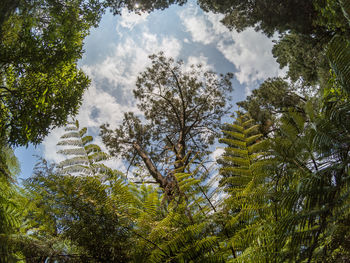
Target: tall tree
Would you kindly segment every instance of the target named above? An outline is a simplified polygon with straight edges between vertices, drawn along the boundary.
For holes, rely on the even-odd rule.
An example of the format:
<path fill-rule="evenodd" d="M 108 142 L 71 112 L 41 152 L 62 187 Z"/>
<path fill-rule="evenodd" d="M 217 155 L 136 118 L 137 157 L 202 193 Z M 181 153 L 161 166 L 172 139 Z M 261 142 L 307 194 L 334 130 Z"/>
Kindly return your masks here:
<path fill-rule="evenodd" d="M 330 37 L 316 37 L 312 35 L 293 33 L 282 35 L 273 47 L 272 52 L 273 56 L 275 57 L 281 68 L 288 67 L 287 75 L 288 75 L 294 83 L 300 79 L 309 85 L 314 85 L 318 83 L 323 83 L 327 81 L 329 77 L 329 65 L 324 51 Z"/>
<path fill-rule="evenodd" d="M 261 31 L 270 37 L 278 32 L 280 38 L 276 43 L 273 49 L 273 54 L 282 68 L 288 65 L 288 75 L 293 81 L 301 79 L 313 85 L 327 82 L 329 67 L 324 51 L 327 44 L 335 34 L 341 34 L 347 37 L 350 37 L 349 25 L 346 18 L 349 14 L 348 1 L 336 0 L 306 0 L 268 1 L 264 0 L 244 1 L 239 0 L 229 1 L 219 1 L 197 0 L 204 10 L 225 15 L 222 21 L 228 28 L 240 31 L 253 26 L 256 30 Z"/>
<path fill-rule="evenodd" d="M 77 67 L 77 60 L 81 58 L 82 54 L 83 39 L 89 32 L 90 27 L 97 25 L 103 10 L 99 1 L 48 1 L 44 0 L 36 1 L 6 1 L 1 4 L 0 43 L 0 136 L 13 145 L 25 145 L 31 142 L 35 144 L 39 143 L 48 132 L 50 128 L 63 125 L 67 120 L 67 116 L 76 114 L 84 91 L 89 83 L 88 79 Z"/>
<path fill-rule="evenodd" d="M 121 155 L 132 165 L 142 162 L 156 182 L 171 196 L 176 181 L 171 170 L 179 171 L 188 165 L 191 156 L 207 153 L 209 145 L 214 142 L 222 116 L 227 112 L 226 103 L 229 98 L 228 92 L 232 90 L 231 83 L 232 73 L 220 77 L 210 71 L 203 71 L 202 65 L 191 66 L 190 70 L 186 70 L 182 61 L 176 61 L 161 54 L 149 56 L 152 60 L 152 66 L 147 68 L 137 79 L 134 95 L 138 102 L 139 109 L 144 113 L 145 123 L 142 123 L 140 118 L 131 113 L 125 113 L 123 123 L 113 131 L 108 124 L 101 127 L 102 139 L 109 149 L 112 155 Z M 164 165 L 175 165 L 169 170 L 163 169 Z"/>
<path fill-rule="evenodd" d="M 291 0 L 285 1 L 275 0 L 271 1 L 261 0 L 246 1 L 238 0 L 228 0 L 224 1 L 216 0 L 198 0 L 199 4 L 204 10 L 224 14 L 223 23 L 230 28 L 241 31 L 248 27 L 254 27 L 258 30 L 261 30 L 268 35 L 271 36 L 277 31 L 281 33 L 289 30 L 296 31 L 303 33 L 310 33 L 314 28 L 313 21 L 317 15 L 314 5 L 313 0 Z"/>
<path fill-rule="evenodd" d="M 318 107 L 319 101 L 319 95 L 315 89 L 303 83 L 289 83 L 281 78 L 269 78 L 262 83 L 258 89 L 253 90 L 251 95 L 250 95 L 243 101 L 238 102 L 237 105 L 249 114 L 259 125 L 259 130 L 265 137 L 271 135 L 272 132 L 278 129 L 278 121 L 283 113 L 287 113 L 289 108 L 295 108 L 295 110 L 301 113 L 305 112 L 304 107 L 308 101 L 309 106 Z M 313 96 L 313 100 L 309 99 Z"/>

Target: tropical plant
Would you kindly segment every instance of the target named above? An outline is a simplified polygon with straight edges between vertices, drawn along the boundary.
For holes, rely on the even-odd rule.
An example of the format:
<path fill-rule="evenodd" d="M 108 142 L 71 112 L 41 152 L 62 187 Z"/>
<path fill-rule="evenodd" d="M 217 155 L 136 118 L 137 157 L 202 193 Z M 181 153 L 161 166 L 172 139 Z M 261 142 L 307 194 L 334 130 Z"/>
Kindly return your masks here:
<path fill-rule="evenodd" d="M 20 212 L 16 203 L 15 196 L 17 194 L 15 186 L 12 184 L 15 179 L 15 175 L 19 172 L 19 166 L 17 158 L 15 157 L 12 149 L 1 143 L 0 140 L 0 261 L 5 262 L 11 260 L 14 256 L 9 247 L 10 246 L 9 235 L 13 234 L 20 223 Z"/>
<path fill-rule="evenodd" d="M 148 237 L 148 242 L 140 240 L 145 245 L 148 243 L 148 247 L 154 244 L 153 249 L 149 251 L 149 256 L 143 260 L 139 258 L 137 262 L 224 262 L 224 255 L 222 252 L 222 246 L 217 228 L 213 220 L 219 205 L 215 201 L 216 187 L 213 185 L 216 181 L 212 174 L 200 166 L 191 171 L 189 166 L 181 171 L 173 171 L 178 183 L 175 197 L 168 202 L 164 202 L 167 197 L 165 193 L 160 194 L 153 191 L 151 195 L 152 199 L 144 203 L 153 205 L 150 209 L 143 209 L 141 214 L 136 218 L 136 222 L 144 236 Z M 143 186 L 144 190 L 151 186 Z M 162 197 L 163 202 L 159 202 Z"/>
<path fill-rule="evenodd" d="M 90 143 L 93 141 L 93 137 L 87 135 L 87 128 L 85 127 L 79 130 L 79 122 L 76 120 L 68 123 L 65 128 L 65 133 L 60 137 L 60 141 L 56 144 L 62 148 L 56 153 L 66 156 L 67 158 L 58 164 L 59 173 L 64 174 L 85 175 L 96 176 L 102 173 L 113 173 L 112 169 L 103 164 L 103 161 L 109 160 L 109 156 L 101 150 L 100 146 L 96 144 Z"/>
<path fill-rule="evenodd" d="M 118 187 L 123 188 L 123 186 L 119 179 L 110 179 L 103 182 L 99 177 L 93 176 L 82 176 L 60 175 L 51 170 L 49 174 L 45 171 L 40 172 L 37 170 L 36 175 L 26 181 L 25 185 L 28 192 L 28 197 L 36 206 L 34 210 L 27 217 L 32 223 L 31 234 L 29 235 L 39 239 L 51 240 L 53 247 L 63 248 L 58 256 L 56 253 L 50 254 L 46 254 L 47 259 L 60 257 L 75 258 L 79 262 L 128 262 L 128 233 L 127 229 L 128 223 L 119 216 L 116 207 L 120 210 L 122 206 L 117 205 L 126 199 L 113 200 L 118 196 L 113 190 Z"/>
<path fill-rule="evenodd" d="M 262 134 L 259 134 L 259 126 L 254 124 L 254 120 L 250 118 L 248 114 L 243 114 L 238 111 L 233 124 L 225 124 L 223 128 L 223 137 L 220 142 L 226 144 L 225 150 L 218 162 L 221 164 L 220 173 L 222 177 L 220 183 L 225 189 L 227 196 L 225 200 L 223 210 L 220 212 L 224 218 L 225 226 L 229 234 L 225 242 L 232 245 L 236 253 L 235 259 L 232 262 L 272 262 L 278 260 L 278 245 L 276 241 L 276 235 L 274 226 L 279 219 L 281 207 L 276 197 L 278 192 L 278 176 L 274 170 L 274 159 L 270 153 L 268 140 L 262 138 Z"/>

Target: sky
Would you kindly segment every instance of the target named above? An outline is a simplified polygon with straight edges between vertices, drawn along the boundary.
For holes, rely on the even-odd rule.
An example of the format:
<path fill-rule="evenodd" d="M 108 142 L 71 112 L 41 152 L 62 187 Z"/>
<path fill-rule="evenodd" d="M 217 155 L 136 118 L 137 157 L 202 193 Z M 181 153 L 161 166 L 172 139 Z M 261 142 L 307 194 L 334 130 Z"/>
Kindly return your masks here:
<path fill-rule="evenodd" d="M 94 28 L 84 42 L 85 53 L 79 62 L 79 66 L 92 80 L 91 85 L 84 95 L 83 102 L 77 117 L 81 127 L 88 127 L 88 135 L 94 135 L 94 142 L 102 146 L 102 142 L 98 135 L 100 125 L 109 122 L 113 128 L 122 122 L 123 112 L 132 111 L 141 114 L 136 107 L 132 92 L 138 74 L 144 70 L 150 63 L 149 55 L 163 51 L 166 56 L 170 56 L 176 59 L 182 59 L 186 65 L 201 64 L 207 69 L 220 73 L 234 72 L 232 110 L 236 109 L 235 103 L 244 99 L 268 77 L 285 76 L 285 69 L 281 70 L 273 57 L 271 52 L 274 38 L 269 39 L 261 33 L 249 28 L 242 32 L 229 31 L 225 26 L 221 24 L 222 14 L 204 13 L 193 1 L 189 1 L 185 6 L 172 6 L 165 10 L 139 15 L 123 10 L 121 16 L 114 16 L 107 11 L 103 17 L 98 28 Z M 21 165 L 21 173 L 19 178 L 24 179 L 30 176 L 37 159 L 34 155 L 40 156 L 51 162 L 59 162 L 65 158 L 56 153 L 58 149 L 56 145 L 63 132 L 63 127 L 51 131 L 40 146 L 19 147 L 15 151 Z M 121 160 L 113 160 L 111 165 L 121 170 L 125 169 Z M 214 157 L 220 153 L 220 148 L 214 151 Z"/>

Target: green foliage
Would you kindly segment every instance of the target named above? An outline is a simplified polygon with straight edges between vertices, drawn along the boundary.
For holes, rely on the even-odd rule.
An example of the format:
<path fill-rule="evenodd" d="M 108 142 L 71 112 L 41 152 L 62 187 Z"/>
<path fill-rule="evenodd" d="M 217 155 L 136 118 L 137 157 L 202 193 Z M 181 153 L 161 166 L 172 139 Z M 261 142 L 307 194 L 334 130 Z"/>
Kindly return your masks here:
<path fill-rule="evenodd" d="M 318 16 L 317 23 L 321 25 L 326 26 L 330 31 L 335 31 L 339 34 L 349 34 L 349 18 L 350 10 L 348 1 L 338 0 L 328 0 L 321 4 L 316 2 L 315 6 L 318 12 Z"/>
<path fill-rule="evenodd" d="M 174 173 L 178 183 L 177 194 L 170 202 L 165 202 L 166 197 L 165 193 L 160 194 L 159 188 L 143 184 L 139 186 L 125 182 L 124 178 L 117 175 L 103 176 L 75 176 L 58 174 L 54 167 L 49 167 L 44 160 L 37 167 L 34 176 L 25 182 L 27 197 L 32 205 L 26 217 L 30 225 L 27 232 L 30 238 L 37 240 L 42 240 L 52 244 L 50 249 L 43 245 L 40 255 L 44 259 L 56 259 L 65 258 L 71 262 L 102 262 L 224 262 L 217 236 L 211 219 L 216 208 L 214 203 L 212 186 L 209 182 L 210 173 L 198 168 L 191 172 L 186 168 L 186 172 Z M 36 257 L 38 249 L 31 252 L 23 251 L 24 258 Z"/>
<path fill-rule="evenodd" d="M 269 135 L 270 139 L 262 141 L 256 136 L 247 137 L 244 132 L 249 130 L 249 122 L 244 122 L 240 114 L 233 125 L 227 125 L 224 131 L 225 137 L 220 141 L 229 145 L 220 161 L 223 165 L 220 172 L 223 176 L 222 182 L 226 188 L 229 196 L 226 200 L 225 212 L 227 225 L 231 234 L 230 242 L 239 253 L 236 262 L 328 262 L 332 260 L 343 262 L 347 261 L 347 233 L 345 240 L 340 241 L 339 232 L 348 233 L 348 225 L 344 223 L 348 215 L 348 206 L 349 198 L 347 169 L 348 157 L 348 139 L 346 135 L 349 131 L 347 118 L 348 110 L 347 93 L 329 92 L 323 108 L 313 106 L 314 102 L 309 99 L 301 104 L 301 109 L 284 106 L 282 111 L 274 112 L 272 107 L 269 114 L 279 116 L 276 122 L 276 129 Z M 343 89 L 337 81 L 331 83 L 333 88 Z M 258 146 L 249 146 L 248 142 L 256 142 Z M 255 154 L 250 149 L 257 150 L 259 154 Z M 252 130 L 259 128 L 253 126 Z M 267 149 L 269 154 L 264 153 Z"/>
<path fill-rule="evenodd" d="M 252 188 L 264 198 L 256 199 L 267 203 L 270 208 L 276 205 L 270 214 L 271 218 L 259 222 L 260 228 L 254 230 L 254 220 L 258 220 L 260 215 L 269 210 L 259 209 L 257 214 L 248 208 L 254 207 L 254 194 L 248 194 L 253 199 L 244 199 L 242 208 L 234 210 L 232 214 L 245 210 L 245 217 L 238 218 L 234 222 L 243 224 L 241 235 L 235 235 L 239 243 L 252 237 L 240 256 L 244 262 L 272 261 L 281 262 L 346 262 L 348 258 L 348 237 L 349 229 L 347 224 L 349 195 L 348 186 L 348 136 L 349 132 L 348 121 L 348 56 L 349 46 L 345 31 L 339 31 L 328 44 L 329 38 L 322 45 L 323 50 L 326 44 L 328 49 L 323 52 L 330 61 L 331 75 L 325 77 L 316 73 L 315 78 L 322 86 L 323 96 L 311 97 L 313 93 L 303 92 L 303 86 L 292 86 L 280 80 L 268 80 L 245 101 L 238 103 L 263 125 L 262 130 L 269 139 L 269 147 L 273 162 L 270 169 L 265 169 L 268 180 Z M 230 151 L 237 156 L 223 159 L 227 161 L 235 162 L 237 165 L 225 172 L 248 177 L 249 173 L 241 168 L 247 165 L 247 161 L 241 161 L 244 151 Z M 234 136 L 234 140 L 224 140 L 239 148 L 243 145 L 240 141 L 242 137 L 237 132 L 242 129 L 232 126 L 235 132 L 225 132 L 230 136 Z M 288 42 L 286 47 L 280 49 L 280 56 L 288 56 Z M 234 179 L 232 185 L 240 185 L 250 181 Z M 303 74 L 303 67 L 295 67 L 296 77 Z M 304 77 L 304 81 L 311 83 L 307 76 L 311 76 L 308 72 Z M 322 70 L 326 68 L 317 64 L 315 69 Z M 300 41 L 299 52 L 306 45 Z M 291 54 L 285 61 L 295 58 L 295 54 Z M 289 34 L 283 41 L 291 39 Z M 234 204 L 238 200 L 234 200 L 228 203 Z M 339 238 L 341 232 L 345 239 Z M 274 188 L 269 187 L 273 182 Z M 269 193 L 266 197 L 262 193 Z M 300 53 L 303 58 L 308 58 Z M 277 246 L 271 246 L 274 242 Z"/>
<path fill-rule="evenodd" d="M 0 128 L 1 136 L 6 138 L 9 143 L 15 145 L 25 145 L 29 142 L 36 144 L 42 141 L 44 137 L 48 134 L 49 129 L 63 125 L 66 121 L 68 115 L 75 115 L 81 102 L 83 93 L 89 84 L 88 78 L 73 64 L 63 64 L 60 66 L 56 66 L 52 71 L 43 73 L 39 72 L 28 72 L 25 77 L 17 77 L 22 74 L 15 71 L 13 67 L 9 68 L 6 73 L 6 87 L 0 87 Z"/>
<path fill-rule="evenodd" d="M 102 180 L 99 176 L 83 176 L 59 175 L 54 169 L 47 167 L 44 162 L 42 167 L 38 166 L 33 177 L 27 180 L 25 184 L 30 201 L 35 204 L 35 209 L 27 216 L 31 222 L 30 235 L 40 239 L 53 240 L 56 247 L 66 243 L 63 253 L 70 257 L 76 255 L 78 262 L 129 262 L 130 254 L 130 237 L 129 228 L 131 224 L 126 215 L 134 200 L 123 180 L 117 176 L 111 176 Z"/>
<path fill-rule="evenodd" d="M 349 65 L 350 55 L 350 44 L 349 39 L 343 37 L 338 35 L 336 35 L 329 44 L 327 51 L 327 56 L 330 62 L 332 70 L 336 77 L 336 81 L 347 94 L 349 94 L 350 90 L 349 91 L 350 83 L 350 69 Z"/>
<path fill-rule="evenodd" d="M 13 233 L 20 223 L 19 210 L 15 200 L 16 190 L 12 183 L 14 180 L 15 176 L 19 171 L 19 165 L 17 159 L 14 154 L 11 148 L 4 144 L 0 142 L 0 261 L 5 261 L 9 260 L 13 256 L 9 249 L 9 242 L 7 238 L 9 235 Z"/>
<path fill-rule="evenodd" d="M 335 128 L 326 115 L 313 112 L 314 118 L 308 110 L 306 116 L 292 111 L 282 118 L 281 133 L 275 137 L 273 148 L 276 158 L 283 168 L 285 174 L 282 178 L 284 183 L 280 196 L 284 208 L 289 212 L 281 218 L 277 227 L 280 234 L 278 238 L 282 244 L 286 244 L 285 257 L 298 261 L 324 261 L 327 256 L 333 253 L 329 246 L 333 231 L 337 231 L 338 224 L 337 220 L 346 215 L 347 199 L 348 194 L 347 187 L 347 180 L 344 174 L 343 166 L 348 162 L 337 154 L 344 156 L 342 151 L 345 142 L 336 144 L 333 138 L 339 135 Z M 336 139 L 342 140 L 341 136 Z"/>
<path fill-rule="evenodd" d="M 347 238 L 340 242 L 338 232 L 348 233 L 349 229 L 343 220 L 348 217 L 348 177 L 347 170 L 349 142 L 347 136 L 349 129 L 347 118 L 349 108 L 346 82 L 347 76 L 346 55 L 349 48 L 341 37 L 335 37 L 330 44 L 327 53 L 334 71 L 329 86 L 324 88 L 324 97 L 318 103 L 324 103 L 322 108 L 312 106 L 310 100 L 303 106 L 305 111 L 299 112 L 291 109 L 283 114 L 278 131 L 273 137 L 273 153 L 281 168 L 283 186 L 279 194 L 284 208 L 289 212 L 282 216 L 277 225 L 279 242 L 285 246 L 283 250 L 284 258 L 289 258 L 293 261 L 320 262 L 336 261 L 343 262 L 348 261 L 347 248 Z"/>
<path fill-rule="evenodd" d="M 226 239 L 226 242 L 232 245 L 236 255 L 234 262 L 269 262 L 278 258 L 277 251 L 277 246 L 274 228 L 279 215 L 276 210 L 280 208 L 280 204 L 273 197 L 278 190 L 275 184 L 276 176 L 273 171 L 274 160 L 269 152 L 269 145 L 267 140 L 262 139 L 262 134 L 258 133 L 259 127 L 247 116 L 237 112 L 237 116 L 233 124 L 225 124 L 223 130 L 223 137 L 219 141 L 226 144 L 225 151 L 219 161 L 221 165 L 220 172 L 222 179 L 220 183 L 225 189 L 227 193 L 223 210 L 220 212 L 225 219 L 225 226 L 230 234 Z"/>
<path fill-rule="evenodd" d="M 300 113 L 304 112 L 304 107 L 307 101 L 313 107 L 319 107 L 317 99 L 318 95 L 314 90 L 314 89 L 308 86 L 304 86 L 304 82 L 300 84 L 296 83 L 290 84 L 280 78 L 275 78 L 271 79 L 268 79 L 263 82 L 258 89 L 253 90 L 251 95 L 246 98 L 247 99 L 236 104 L 246 111 L 259 125 L 259 132 L 263 134 L 266 137 L 278 128 L 278 120 L 281 114 L 288 112 L 288 108 L 293 108 Z M 315 99 L 311 100 L 312 95 Z"/>
<path fill-rule="evenodd" d="M 329 38 L 316 38 L 311 35 L 292 33 L 281 36 L 279 41 L 275 41 L 275 44 L 272 50 L 273 56 L 275 57 L 281 68 L 288 67 L 287 75 L 294 82 L 298 81 L 300 78 L 309 85 L 316 85 L 322 78 L 327 79 L 329 67 L 328 62 L 324 54 L 324 49 Z"/>
<path fill-rule="evenodd" d="M 114 131 L 102 125 L 103 140 L 113 155 L 122 157 L 146 176 L 147 180 L 129 182 L 123 174 L 102 164 L 109 158 L 77 122 L 68 123 L 59 143 L 61 153 L 69 158 L 51 167 L 44 159 L 37 165 L 33 176 L 25 181 L 22 192 L 14 184 L 14 176 L 18 171 L 18 163 L 9 145 L 24 145 L 30 142 L 39 143 L 47 133 L 49 128 L 64 124 L 68 115 L 76 113 L 83 92 L 90 82 L 75 66 L 82 53 L 82 41 L 91 26 L 96 25 L 103 10 L 99 1 L 4 1 L 0 6 L 0 55 L 2 59 L 0 67 L 0 262 L 346 262 L 350 261 L 349 165 L 350 161 L 349 46 L 350 4 L 344 0 L 310 1 L 198 1 L 204 9 L 224 14 L 223 22 L 231 28 L 242 30 L 251 25 L 270 36 L 277 32 L 283 33 L 273 52 L 281 66 L 288 66 L 292 84 L 280 78 L 268 79 L 239 105 L 247 114 L 238 111 L 233 124 L 224 124 L 221 142 L 227 145 L 221 158 L 219 175 L 206 167 L 205 157 L 217 134 L 231 90 L 231 74 L 219 77 L 212 72 L 204 72 L 200 65 L 184 71 L 183 62 L 165 58 L 162 53 L 150 56 L 153 64 L 138 77 L 134 94 L 145 119 L 127 112 L 121 125 Z M 124 7 L 139 13 L 167 7 L 172 4 L 182 4 L 187 1 L 110 1 L 103 3 L 117 13 Z"/>
<path fill-rule="evenodd" d="M 211 178 L 211 173 L 204 170 L 199 166 L 191 172 L 187 166 L 186 172 L 174 172 L 178 183 L 176 195 L 170 202 L 161 204 L 159 201 L 160 196 L 152 192 L 144 202 L 148 206 L 153 205 L 148 209 L 144 209 L 142 213 L 136 219 L 144 236 L 148 237 L 148 242 L 140 240 L 139 246 L 144 247 L 151 242 L 155 246 L 149 252 L 149 256 L 143 260 L 140 254 L 134 262 L 224 262 L 224 256 L 221 251 L 221 246 L 216 231 L 215 227 L 212 222 L 217 206 L 214 199 L 216 191 L 213 191 L 212 180 L 207 180 Z M 147 189 L 146 185 L 141 188 Z M 166 197 L 163 193 L 163 198 Z"/>
<path fill-rule="evenodd" d="M 316 16 L 316 11 L 311 0 L 302 0 L 274 1 L 257 0 L 251 1 L 243 1 L 239 0 L 229 1 L 221 1 L 217 0 L 213 1 L 203 0 L 198 0 L 199 4 L 204 10 L 216 13 L 220 13 L 225 15 L 222 21 L 225 25 L 232 29 L 235 29 L 240 32 L 248 27 L 255 27 L 256 30 L 261 30 L 267 35 L 272 36 L 276 31 L 282 33 L 290 30 L 304 33 L 308 33 L 313 30 L 313 21 Z"/>
<path fill-rule="evenodd" d="M 182 5 L 188 1 L 186 0 L 142 0 L 135 2 L 136 1 L 120 0 L 106 0 L 105 5 L 109 7 L 115 15 L 117 14 L 121 14 L 121 9 L 126 8 L 130 11 L 140 14 L 143 12 L 151 12 L 157 10 L 163 10 L 174 4 Z"/>
<path fill-rule="evenodd" d="M 77 60 L 81 58 L 82 52 L 83 39 L 88 34 L 90 26 L 96 26 L 102 11 L 99 1 L 47 1 L 43 0 L 37 1 L 18 1 L 6 0 L 1 3 L 0 11 L 1 15 L 0 24 L 0 55 L 1 59 L 0 68 L 0 136 L 13 145 L 26 145 L 30 142 L 39 144 L 52 128 L 64 125 L 68 116 L 76 114 L 82 98 L 82 94 L 89 84 L 88 78 L 77 67 Z"/>
<path fill-rule="evenodd" d="M 326 1 L 313 1 L 316 13 L 312 20 L 313 28 L 308 34 L 299 30 L 291 30 L 290 32 L 283 34 L 273 48 L 273 53 L 281 67 L 288 66 L 288 76 L 294 81 L 301 79 L 309 85 L 314 85 L 319 84 L 323 86 L 327 83 L 329 76 L 328 71 L 330 70 L 325 50 L 328 44 L 332 39 L 334 35 L 338 35 L 346 39 L 350 37 L 349 24 L 349 6 L 348 1 L 328 0 Z"/>

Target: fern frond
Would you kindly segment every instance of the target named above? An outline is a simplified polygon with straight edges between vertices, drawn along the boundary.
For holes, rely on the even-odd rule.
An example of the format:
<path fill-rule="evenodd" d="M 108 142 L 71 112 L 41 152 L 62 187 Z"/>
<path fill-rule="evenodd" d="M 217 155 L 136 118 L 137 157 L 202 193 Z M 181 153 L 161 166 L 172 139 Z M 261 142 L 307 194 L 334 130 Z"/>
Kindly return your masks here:
<path fill-rule="evenodd" d="M 57 144 L 57 145 L 62 146 L 78 146 L 82 147 L 83 145 L 82 141 L 80 140 L 62 140 L 64 141 L 59 141 Z"/>
<path fill-rule="evenodd" d="M 79 137 L 81 138 L 85 137 L 84 136 L 87 132 L 87 128 L 85 127 L 79 130 Z M 77 129 L 79 129 L 79 123 L 77 123 Z"/>
<path fill-rule="evenodd" d="M 258 127 L 248 115 L 243 115 L 237 113 L 236 123 L 242 127 L 241 131 L 233 133 L 224 132 L 224 136 L 229 136 L 229 138 L 221 138 L 220 142 L 227 144 L 225 151 L 220 160 L 221 165 L 220 173 L 223 177 L 220 184 L 225 189 L 227 196 L 223 204 L 224 210 L 228 210 L 231 216 L 227 218 L 226 228 L 233 232 L 232 238 L 227 237 L 226 242 L 233 245 L 234 249 L 240 253 L 232 262 L 246 261 L 245 255 L 250 254 L 250 251 L 257 249 L 254 244 L 258 238 L 261 238 L 261 227 L 267 227 L 268 224 L 266 218 L 273 218 L 273 210 L 270 208 L 268 176 L 267 169 L 274 161 L 271 155 L 268 151 L 269 147 L 266 140 L 261 139 L 262 135 L 258 133 Z"/>
<path fill-rule="evenodd" d="M 85 148 L 84 146 L 86 154 L 88 155 L 95 152 L 100 152 L 102 151 L 100 146 L 99 146 L 95 144 L 88 144 L 90 145 L 86 145 Z"/>
<path fill-rule="evenodd" d="M 96 152 L 94 153 L 93 153 L 89 155 L 88 154 L 88 159 L 93 163 L 107 160 L 111 157 L 109 155 L 103 152 Z"/>
<path fill-rule="evenodd" d="M 86 153 L 86 151 L 82 148 L 72 148 L 70 149 L 62 149 L 57 151 L 57 153 L 65 155 L 85 155 Z"/>
<path fill-rule="evenodd" d="M 224 143 L 230 146 L 234 147 L 234 146 L 238 147 L 243 148 L 246 146 L 244 142 L 237 140 L 226 138 L 220 138 L 219 141 L 220 143 Z"/>
<path fill-rule="evenodd" d="M 91 136 L 85 136 L 81 138 L 81 140 L 83 144 L 84 145 L 85 145 L 93 141 L 93 137 Z"/>
<path fill-rule="evenodd" d="M 236 139 L 237 140 L 244 140 L 245 136 L 244 134 L 237 132 L 233 131 L 229 131 L 223 130 L 222 132 L 226 135 L 230 137 L 232 137 Z"/>
<path fill-rule="evenodd" d="M 327 50 L 327 56 L 331 64 L 332 70 L 335 72 L 337 79 L 345 91 L 349 94 L 350 92 L 350 44 L 349 40 L 344 38 L 340 36 L 335 36 L 330 43 Z"/>
<path fill-rule="evenodd" d="M 78 156 L 60 162 L 58 166 L 61 167 L 70 166 L 80 164 L 84 164 L 88 165 L 89 163 L 89 159 L 85 156 Z"/>
<path fill-rule="evenodd" d="M 80 138 L 80 135 L 78 131 L 73 131 L 66 133 L 61 136 L 60 139 L 73 138 Z"/>

